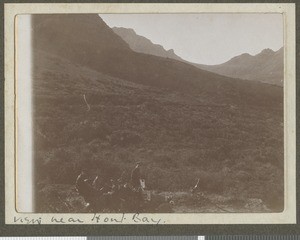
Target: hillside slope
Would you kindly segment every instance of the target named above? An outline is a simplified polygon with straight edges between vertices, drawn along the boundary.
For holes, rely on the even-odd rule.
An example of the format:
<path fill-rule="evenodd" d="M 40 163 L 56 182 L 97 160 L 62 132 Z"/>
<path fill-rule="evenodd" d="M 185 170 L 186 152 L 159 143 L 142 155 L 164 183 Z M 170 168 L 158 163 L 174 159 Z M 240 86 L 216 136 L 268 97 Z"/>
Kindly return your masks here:
<path fill-rule="evenodd" d="M 157 191 L 168 191 L 173 196 L 178 191 L 188 192 L 200 177 L 200 190 L 214 198 L 214 202 L 229 205 L 234 212 L 247 210 L 248 202 L 253 199 L 260 204 L 253 209 L 266 205 L 270 211 L 280 211 L 283 206 L 283 152 L 282 107 L 246 106 L 238 102 L 234 105 L 226 103 L 219 104 L 211 99 L 204 100 L 197 94 L 186 94 L 179 92 L 167 92 L 162 89 L 143 85 L 105 75 L 56 56 L 37 50 L 35 57 L 37 63 L 34 73 L 34 132 L 36 179 L 38 199 L 37 210 L 41 212 L 58 211 L 53 205 L 55 200 L 62 205 L 57 209 L 66 208 L 58 198 L 62 198 L 67 194 L 59 193 L 59 184 L 73 184 L 81 169 L 89 169 L 91 178 L 99 175 L 102 181 L 118 178 L 125 170 L 125 180 L 129 180 L 131 171 L 137 161 L 142 161 L 142 169 L 148 188 Z M 210 212 L 205 203 L 196 201 L 194 196 L 193 204 L 197 206 L 187 208 L 187 199 L 175 204 L 179 211 Z M 85 95 L 89 108 L 85 102 L 83 95 Z M 240 204 L 238 209 L 236 203 Z"/>
<path fill-rule="evenodd" d="M 220 196 L 232 202 L 236 201 L 246 205 L 248 199 L 256 199 L 273 211 L 281 211 L 283 206 L 283 121 L 282 88 L 265 84 L 228 78 L 207 72 L 177 61 L 133 52 L 126 43 L 110 30 L 97 15 L 71 15 L 35 16 L 33 20 L 34 58 L 33 70 L 34 136 L 38 211 L 44 212 L 53 209 L 49 200 L 48 189 L 52 189 L 54 198 L 60 202 L 58 184 L 73 184 L 80 170 L 86 168 L 90 170 L 91 177 L 99 175 L 102 180 L 116 178 L 125 170 L 125 178 L 129 180 L 131 171 L 137 161 L 143 161 L 142 170 L 149 188 L 157 191 L 189 191 L 199 177 L 201 182 L 201 191 L 216 195 L 217 202 Z"/>
<path fill-rule="evenodd" d="M 256 81 L 283 86 L 283 48 L 282 48 L 275 52 L 269 49 L 265 49 L 260 53 L 254 56 L 246 53 L 235 57 L 222 64 L 216 65 L 208 65 L 193 63 L 187 61 L 181 58 L 174 53 L 166 50 L 160 45 L 154 44 L 148 39 L 135 33 L 134 30 L 125 28 L 113 28 L 113 31 L 117 34 L 129 45 L 131 49 L 137 52 L 149 54 L 162 57 L 175 59 L 192 65 L 204 70 L 230 77 Z"/>

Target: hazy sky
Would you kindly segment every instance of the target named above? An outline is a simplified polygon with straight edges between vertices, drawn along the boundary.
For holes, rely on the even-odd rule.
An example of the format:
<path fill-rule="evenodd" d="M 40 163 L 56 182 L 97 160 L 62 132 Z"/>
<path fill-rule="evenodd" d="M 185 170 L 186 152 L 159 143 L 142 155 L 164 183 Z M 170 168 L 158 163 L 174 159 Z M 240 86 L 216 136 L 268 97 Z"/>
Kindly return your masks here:
<path fill-rule="evenodd" d="M 276 50 L 283 46 L 283 20 L 281 14 L 100 14 L 101 18 L 111 27 L 124 27 L 134 29 L 137 34 L 148 38 L 154 43 L 160 44 L 166 49 L 174 49 L 175 53 L 181 57 L 192 62 L 207 64 L 217 64 L 225 62 L 237 55 L 244 53 L 249 53 L 253 56 L 266 48 L 270 48 Z"/>

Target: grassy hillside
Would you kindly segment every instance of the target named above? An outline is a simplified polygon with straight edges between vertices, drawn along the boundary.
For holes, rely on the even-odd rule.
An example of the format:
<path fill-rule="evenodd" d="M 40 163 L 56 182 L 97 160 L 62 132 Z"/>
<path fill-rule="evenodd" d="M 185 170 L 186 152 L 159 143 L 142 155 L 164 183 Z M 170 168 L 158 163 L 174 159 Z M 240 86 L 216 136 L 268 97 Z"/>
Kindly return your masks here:
<path fill-rule="evenodd" d="M 117 178 L 125 170 L 125 178 L 129 179 L 130 171 L 138 160 L 142 162 L 142 170 L 149 188 L 157 191 L 179 193 L 184 191 L 183 198 L 199 177 L 201 192 L 215 199 L 229 199 L 233 201 L 242 201 L 243 208 L 236 208 L 232 211 L 243 211 L 251 199 L 264 205 L 269 211 L 281 211 L 283 206 L 283 88 L 261 83 L 234 79 L 215 74 L 175 60 L 133 52 L 126 43 L 109 28 L 97 15 L 73 14 L 64 15 L 36 15 L 33 19 L 33 32 L 34 60 L 33 64 L 34 126 L 34 137 L 38 211 L 49 211 L 53 197 L 63 203 L 59 198 L 74 194 L 74 182 L 81 169 L 87 168 L 92 178 L 99 174 L 101 179 Z M 207 211 L 199 200 L 193 211 Z M 81 205 L 73 211 L 82 211 L 82 202 L 67 200 Z"/>
<path fill-rule="evenodd" d="M 215 93 L 205 91 L 198 93 L 172 90 L 165 88 L 140 84 L 106 75 L 55 55 L 35 50 L 34 87 L 34 107 L 36 181 L 39 192 L 38 211 L 46 211 L 49 198 L 42 198 L 44 191 L 54 184 L 74 184 L 76 178 L 82 168 L 91 169 L 91 177 L 99 173 L 101 178 L 116 178 L 125 170 L 125 177 L 129 178 L 129 174 L 136 161 L 143 161 L 142 169 L 149 188 L 161 191 L 188 191 L 200 177 L 201 191 L 235 199 L 259 199 L 273 211 L 283 210 L 283 134 L 282 97 L 280 89 L 275 87 L 267 88 L 262 84 L 260 90 L 253 94 L 249 88 L 248 95 L 243 96 L 234 84 L 215 85 Z M 85 94 L 90 107 L 89 111 L 82 94 Z M 270 100 L 259 103 L 257 99 L 267 99 L 268 95 Z M 202 208 L 194 211 L 206 211 Z M 249 85 L 256 89 L 256 85 Z"/>

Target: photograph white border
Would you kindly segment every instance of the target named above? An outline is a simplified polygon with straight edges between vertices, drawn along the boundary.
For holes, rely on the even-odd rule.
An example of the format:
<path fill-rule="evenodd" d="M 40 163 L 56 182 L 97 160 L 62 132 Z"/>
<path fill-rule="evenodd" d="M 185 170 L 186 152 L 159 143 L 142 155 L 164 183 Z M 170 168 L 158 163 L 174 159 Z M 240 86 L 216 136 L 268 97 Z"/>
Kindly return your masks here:
<path fill-rule="evenodd" d="M 295 4 L 291 3 L 255 3 L 243 4 L 235 3 L 231 4 L 219 3 L 207 4 L 161 3 L 157 4 L 147 3 L 115 3 L 53 4 L 28 3 L 24 4 L 4 4 L 5 50 L 5 171 L 5 224 L 12 224 L 296 224 L 296 86 L 296 72 L 295 61 L 296 57 L 295 26 Z M 284 20 L 284 161 L 285 176 L 284 183 L 284 211 L 279 213 L 200 213 L 142 214 L 138 215 L 130 214 L 98 214 L 99 218 L 95 218 L 94 214 L 89 213 L 67 214 L 56 213 L 50 214 L 28 213 L 20 213 L 16 211 L 16 104 L 16 90 L 15 41 L 15 17 L 20 14 L 50 14 L 52 13 L 176 13 L 282 13 Z"/>

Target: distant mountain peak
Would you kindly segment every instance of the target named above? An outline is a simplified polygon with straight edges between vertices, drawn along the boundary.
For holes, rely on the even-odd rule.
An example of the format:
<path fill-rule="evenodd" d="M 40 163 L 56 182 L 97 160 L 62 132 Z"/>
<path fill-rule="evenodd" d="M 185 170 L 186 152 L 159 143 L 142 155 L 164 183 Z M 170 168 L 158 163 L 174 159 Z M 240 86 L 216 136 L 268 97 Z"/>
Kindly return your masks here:
<path fill-rule="evenodd" d="M 244 53 L 235 57 L 232 58 L 235 59 L 233 58 L 247 57 L 252 57 L 254 56 L 248 53 Z"/>
<path fill-rule="evenodd" d="M 112 30 L 126 31 L 132 34 L 137 34 L 134 29 L 130 28 L 118 27 L 113 27 Z"/>
<path fill-rule="evenodd" d="M 233 57 L 228 61 L 222 64 L 226 64 L 227 62 L 240 61 L 242 59 L 247 59 L 253 57 L 253 56 L 248 53 L 245 53 L 241 54 L 237 56 Z M 221 63 L 220 65 L 222 65 Z"/>
<path fill-rule="evenodd" d="M 268 48 L 264 49 L 259 53 L 262 54 L 274 54 L 275 53 L 272 49 Z"/>
<path fill-rule="evenodd" d="M 251 55 L 248 53 L 241 54 L 232 58 L 228 61 L 222 64 L 211 66 L 207 66 L 203 65 L 199 67 L 201 68 L 225 76 L 238 78 L 242 79 L 259 81 L 267 83 L 274 84 L 281 86 L 283 81 L 284 76 L 283 71 L 283 48 L 278 49 L 280 50 L 275 51 L 269 48 L 265 48 L 259 53 L 255 55 Z"/>
<path fill-rule="evenodd" d="M 170 52 L 169 53 L 175 54 L 174 49 L 170 49 L 166 51 Z"/>
<path fill-rule="evenodd" d="M 167 58 L 171 58 L 176 60 L 183 61 L 183 59 L 176 55 L 173 49 L 166 50 L 163 46 L 158 44 L 154 44 L 151 40 L 143 36 L 137 34 L 133 29 L 129 28 L 117 27 L 113 27 L 112 30 L 126 42 L 130 47 L 133 51 L 156 56 Z"/>
<path fill-rule="evenodd" d="M 239 56 L 252 56 L 248 53 L 244 53 Z"/>

